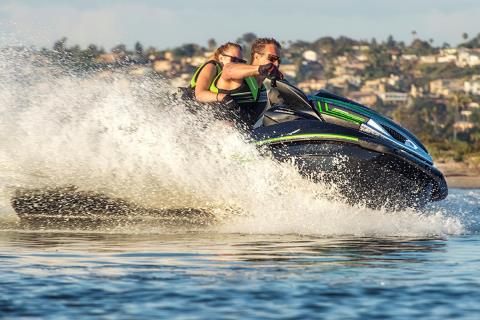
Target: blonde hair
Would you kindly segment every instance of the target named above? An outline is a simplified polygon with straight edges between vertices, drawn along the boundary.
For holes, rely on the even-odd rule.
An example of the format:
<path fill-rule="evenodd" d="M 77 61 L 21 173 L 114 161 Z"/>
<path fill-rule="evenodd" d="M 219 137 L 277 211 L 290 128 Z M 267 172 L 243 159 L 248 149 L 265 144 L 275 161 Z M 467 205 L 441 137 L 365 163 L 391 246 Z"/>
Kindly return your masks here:
<path fill-rule="evenodd" d="M 231 47 L 235 47 L 239 49 L 241 52 L 242 48 L 239 44 L 231 42 L 227 42 L 216 49 L 214 53 L 212 58 L 216 61 L 219 61 L 219 56 L 222 54 Z"/>

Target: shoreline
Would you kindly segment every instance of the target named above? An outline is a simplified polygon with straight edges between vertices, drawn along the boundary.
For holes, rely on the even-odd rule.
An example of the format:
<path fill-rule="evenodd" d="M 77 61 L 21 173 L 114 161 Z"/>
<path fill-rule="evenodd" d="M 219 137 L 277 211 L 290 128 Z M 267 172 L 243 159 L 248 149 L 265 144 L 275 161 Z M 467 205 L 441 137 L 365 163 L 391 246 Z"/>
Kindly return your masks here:
<path fill-rule="evenodd" d="M 480 189 L 480 176 L 446 176 L 447 185 L 450 190 L 450 188 L 465 189 Z"/>
<path fill-rule="evenodd" d="M 447 184 L 449 188 L 468 189 L 480 189 L 480 167 L 471 167 L 464 163 L 460 162 L 445 162 L 443 163 L 438 163 L 437 168 L 444 174 Z"/>

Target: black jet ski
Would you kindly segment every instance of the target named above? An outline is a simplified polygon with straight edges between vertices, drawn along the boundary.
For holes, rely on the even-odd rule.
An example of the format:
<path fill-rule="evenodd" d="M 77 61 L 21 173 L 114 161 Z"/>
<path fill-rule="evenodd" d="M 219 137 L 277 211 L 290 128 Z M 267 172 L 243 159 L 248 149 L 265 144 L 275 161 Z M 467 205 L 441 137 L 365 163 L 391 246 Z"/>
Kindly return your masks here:
<path fill-rule="evenodd" d="M 441 172 L 434 166 L 432 158 L 419 140 L 407 130 L 369 108 L 343 97 L 324 91 L 308 96 L 284 80 L 272 80 L 269 92 L 269 105 L 250 133 L 254 143 L 262 150 L 278 160 L 292 162 L 303 175 L 314 181 L 332 185 L 342 199 L 352 204 L 364 204 L 373 208 L 385 207 L 394 209 L 408 207 L 420 208 L 429 202 L 444 199 L 448 193 L 447 185 Z M 44 220 L 50 223 L 56 218 L 69 224 L 74 218 L 90 222 L 101 216 L 115 221 L 119 218 L 157 216 L 170 223 L 191 222 L 198 224 L 214 221 L 212 215 L 202 210 L 184 208 L 161 210 L 147 208 L 102 194 L 78 190 L 74 185 L 55 188 L 33 189 L 17 189 L 11 200 L 12 207 L 23 221 L 35 221 Z"/>
<path fill-rule="evenodd" d="M 314 180 L 333 185 L 340 196 L 351 204 L 363 204 L 373 208 L 386 207 L 395 209 L 409 207 L 421 208 L 427 203 L 444 199 L 448 193 L 448 188 L 443 175 L 434 165 L 432 158 L 421 142 L 410 132 L 396 123 L 365 106 L 341 96 L 322 90 L 311 96 L 306 96 L 302 91 L 283 80 L 273 80 L 269 94 L 270 105 L 255 126 L 253 136 L 256 144 L 269 152 L 278 160 L 292 162 L 302 174 Z"/>

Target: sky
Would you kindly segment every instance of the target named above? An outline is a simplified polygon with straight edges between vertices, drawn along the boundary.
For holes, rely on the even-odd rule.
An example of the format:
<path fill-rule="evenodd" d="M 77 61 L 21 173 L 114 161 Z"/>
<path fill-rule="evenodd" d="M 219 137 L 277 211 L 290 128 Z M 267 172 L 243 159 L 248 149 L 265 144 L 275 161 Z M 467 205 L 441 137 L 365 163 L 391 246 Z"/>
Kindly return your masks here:
<path fill-rule="evenodd" d="M 371 39 L 384 40 L 391 34 L 396 39 L 411 42 L 413 29 L 421 39 L 434 39 L 434 44 L 439 46 L 446 42 L 454 46 L 463 41 L 462 35 L 465 31 L 471 38 L 480 33 L 480 0 L 289 0 L 227 0 L 223 1 L 213 0 L 62 0 L 0 0 L 0 39 L 10 39 L 42 47 L 51 47 L 54 41 L 64 36 L 68 38 L 67 45 L 80 44 L 83 48 L 92 43 L 110 49 L 121 42 L 131 48 L 136 41 L 140 41 L 145 47 L 153 46 L 163 50 L 187 43 L 195 43 L 206 46 L 208 39 L 213 38 L 219 43 L 235 40 L 244 33 L 252 32 L 259 36 L 274 37 L 280 41 L 297 40 L 312 41 L 324 36 L 346 36 L 356 39 Z"/>

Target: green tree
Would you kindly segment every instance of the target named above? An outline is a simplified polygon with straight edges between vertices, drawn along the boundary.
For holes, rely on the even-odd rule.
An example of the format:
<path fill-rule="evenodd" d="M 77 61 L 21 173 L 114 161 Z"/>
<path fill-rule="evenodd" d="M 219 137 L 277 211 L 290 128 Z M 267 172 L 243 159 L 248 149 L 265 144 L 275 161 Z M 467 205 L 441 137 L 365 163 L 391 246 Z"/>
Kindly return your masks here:
<path fill-rule="evenodd" d="M 149 59 L 150 57 L 151 56 L 155 57 L 159 55 L 159 51 L 155 47 L 151 46 L 147 48 L 145 52 L 147 53 L 145 54 Z"/>
<path fill-rule="evenodd" d="M 208 47 L 208 48 L 210 51 L 214 51 L 216 49 L 217 45 L 217 43 L 214 38 L 210 38 L 207 43 Z"/>
<path fill-rule="evenodd" d="M 419 136 L 421 140 L 428 143 L 442 141 L 448 138 L 448 128 L 452 127 L 455 118 L 446 105 L 443 103 L 430 98 L 416 98 L 413 102 L 410 108 L 397 108 L 393 113 L 394 120 L 400 123 L 415 134 Z"/>
<path fill-rule="evenodd" d="M 389 35 L 387 39 L 386 44 L 387 48 L 391 49 L 396 48 L 397 48 L 397 44 L 392 35 Z"/>
<path fill-rule="evenodd" d="M 128 52 L 127 48 L 125 44 L 119 44 L 117 45 L 111 49 L 111 52 L 116 54 L 123 55 L 127 55 L 128 53 Z"/>
<path fill-rule="evenodd" d="M 341 36 L 336 39 L 335 44 L 335 50 L 336 54 L 342 54 L 346 52 L 350 52 L 352 51 L 352 47 L 358 44 L 358 42 L 357 41 L 350 38 L 343 36 Z"/>
<path fill-rule="evenodd" d="M 202 48 L 198 45 L 193 43 L 188 43 L 174 49 L 173 52 L 175 56 L 180 58 L 183 57 L 190 57 L 201 54 L 203 52 Z"/>
<path fill-rule="evenodd" d="M 239 38 L 238 37 L 237 42 L 243 46 L 250 46 L 257 38 L 256 34 L 252 33 L 253 32 L 249 32 L 244 34 Z"/>
<path fill-rule="evenodd" d="M 97 47 L 95 44 L 91 44 L 86 48 L 87 53 L 93 57 L 98 57 L 100 55 L 105 53 L 104 49 L 102 48 Z"/>
<path fill-rule="evenodd" d="M 59 40 L 56 41 L 53 46 L 53 51 L 60 54 L 64 54 L 66 51 L 66 45 L 67 39 L 68 38 L 64 37 Z"/>
<path fill-rule="evenodd" d="M 144 49 L 142 44 L 141 43 L 137 41 L 134 46 L 135 53 L 140 56 L 143 56 L 144 54 Z"/>
<path fill-rule="evenodd" d="M 432 47 L 430 43 L 419 39 L 415 39 L 408 48 L 408 51 L 415 54 L 420 55 L 424 55 L 433 54 L 437 52 L 438 51 L 436 48 Z"/>

